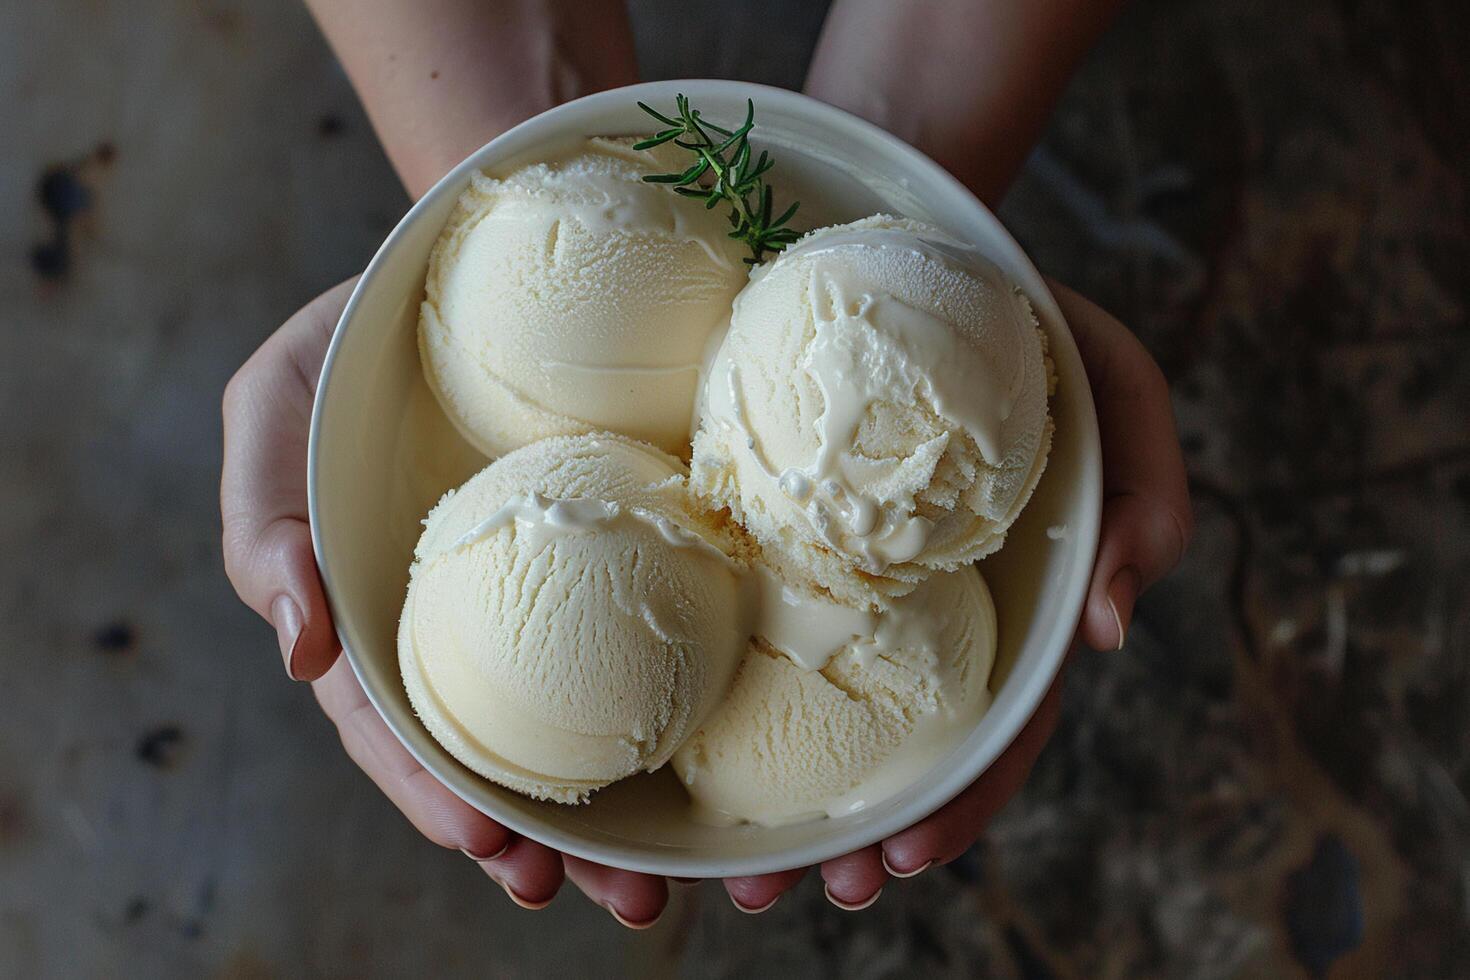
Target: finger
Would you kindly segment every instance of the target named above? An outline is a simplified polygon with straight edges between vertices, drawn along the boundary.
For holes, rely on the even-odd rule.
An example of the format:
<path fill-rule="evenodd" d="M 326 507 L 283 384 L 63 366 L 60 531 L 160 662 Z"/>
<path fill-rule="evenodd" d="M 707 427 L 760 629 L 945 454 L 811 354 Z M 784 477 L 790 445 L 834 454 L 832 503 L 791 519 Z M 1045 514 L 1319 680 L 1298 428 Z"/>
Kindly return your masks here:
<path fill-rule="evenodd" d="M 1182 556 L 1193 526 L 1186 477 L 1166 379 L 1139 340 L 1117 320 L 1065 286 L 1050 284 L 1081 352 L 1096 403 L 1102 448 L 1105 500 L 1099 549 L 1080 632 L 1084 640 L 1095 649 L 1121 648 L 1138 594 L 1173 569 Z"/>
<path fill-rule="evenodd" d="M 488 876 L 502 886 L 509 898 L 520 907 L 532 910 L 538 910 L 548 906 L 557 893 L 564 879 L 562 856 L 557 852 L 537 842 L 517 836 L 498 854 L 487 860 L 478 862 Z"/>
<path fill-rule="evenodd" d="M 331 665 L 339 651 L 313 554 L 306 510 L 307 439 L 316 384 L 330 335 L 353 284 L 350 280 L 323 294 L 291 318 L 246 362 L 227 386 L 223 402 L 224 456 L 221 479 L 222 534 L 226 571 L 243 601 L 274 626 L 289 674 L 299 679 L 316 679 Z"/>
<path fill-rule="evenodd" d="M 751 914 L 758 914 L 769 910 L 781 896 L 795 887 L 807 873 L 807 867 L 755 876 L 728 878 L 724 880 L 724 885 L 732 901 L 739 910 Z"/>
<path fill-rule="evenodd" d="M 608 911 L 621 924 L 631 929 L 645 929 L 654 925 L 662 914 L 668 899 L 667 881 L 663 877 L 605 867 L 570 855 L 563 855 L 563 862 L 567 876 L 588 898 Z"/>
<path fill-rule="evenodd" d="M 340 659 L 325 676 L 313 684 L 313 689 L 327 716 L 334 722 L 348 754 L 423 835 L 443 847 L 459 849 L 474 858 L 500 855 L 514 838 L 509 831 L 460 799 L 421 766 L 391 732 L 366 697 L 345 659 Z"/>
<path fill-rule="evenodd" d="M 1062 678 L 1060 673 L 1034 715 L 1001 756 L 968 788 L 934 814 L 882 843 L 883 863 L 899 877 L 911 877 L 934 865 L 951 861 L 971 847 L 997 812 L 1021 787 L 1055 727 L 1059 713 Z"/>
<path fill-rule="evenodd" d="M 825 862 L 821 866 L 821 873 L 825 883 L 826 896 L 832 904 L 845 911 L 857 911 L 869 907 L 880 897 L 882 888 L 888 877 L 883 865 L 881 847 L 874 845 Z"/>
<path fill-rule="evenodd" d="M 303 519 L 283 517 L 260 529 L 238 563 L 227 564 L 232 582 L 242 597 L 249 595 L 246 603 L 260 613 L 275 630 L 286 673 L 294 680 L 316 680 L 335 662 L 340 650 L 314 557 L 309 524 Z"/>

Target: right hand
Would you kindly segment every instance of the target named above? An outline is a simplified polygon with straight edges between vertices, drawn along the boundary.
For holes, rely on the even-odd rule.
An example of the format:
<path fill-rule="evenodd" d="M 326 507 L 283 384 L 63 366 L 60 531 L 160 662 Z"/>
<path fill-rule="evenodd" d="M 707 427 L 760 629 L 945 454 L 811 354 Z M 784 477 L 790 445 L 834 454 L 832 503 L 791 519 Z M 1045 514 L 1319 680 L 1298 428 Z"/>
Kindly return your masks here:
<path fill-rule="evenodd" d="M 289 676 L 310 683 L 320 705 L 336 727 L 347 753 L 424 836 L 441 846 L 464 851 L 523 908 L 545 908 L 567 877 L 624 925 L 642 929 L 657 920 L 668 900 L 665 878 L 598 866 L 518 836 L 458 798 L 410 755 L 371 705 L 340 650 L 315 561 L 308 522 L 306 483 L 308 430 L 318 379 L 329 340 L 355 282 L 350 279 L 314 299 L 277 330 L 234 375 L 224 393 L 224 457 L 221 492 L 225 568 L 240 598 L 274 627 Z"/>
<path fill-rule="evenodd" d="M 1077 638 L 1096 650 L 1121 649 L 1140 592 L 1169 572 L 1179 561 L 1193 529 L 1186 474 L 1174 422 L 1167 382 L 1148 352 L 1129 329 L 1099 307 L 1054 280 L 1049 284 L 1080 351 L 1096 406 L 1103 459 L 1104 498 L 1100 541 Z M 1020 790 L 1058 720 L 1062 678 L 1060 674 L 1042 704 L 1012 744 L 971 786 L 930 816 L 881 843 L 825 862 L 820 868 L 829 899 L 843 909 L 869 906 L 891 876 L 906 878 L 955 859 L 973 845 L 995 814 Z M 725 881 L 735 904 L 747 911 L 764 910 L 802 878 L 803 869 Z"/>

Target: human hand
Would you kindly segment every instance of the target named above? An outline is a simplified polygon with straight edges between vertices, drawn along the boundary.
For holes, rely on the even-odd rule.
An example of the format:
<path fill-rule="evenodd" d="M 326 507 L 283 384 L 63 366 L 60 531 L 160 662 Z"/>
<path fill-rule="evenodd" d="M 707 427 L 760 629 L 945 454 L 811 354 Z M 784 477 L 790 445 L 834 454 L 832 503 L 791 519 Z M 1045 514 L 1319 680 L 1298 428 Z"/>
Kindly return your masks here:
<path fill-rule="evenodd" d="M 804 85 L 806 93 L 864 118 L 924 151 L 992 207 L 999 201 L 1031 150 L 1072 73 L 1116 14 L 1123 0 L 1053 0 L 1047 3 L 1009 2 L 954 2 L 950 0 L 833 0 Z"/>
<path fill-rule="evenodd" d="M 541 908 L 553 898 L 565 875 L 627 926 L 652 924 L 667 901 L 667 882 L 659 877 L 600 867 L 518 837 L 461 801 L 416 762 L 378 716 L 347 665 L 341 660 L 311 548 L 305 493 L 306 435 L 322 357 L 351 285 L 349 281 L 318 298 L 289 320 L 232 378 L 225 400 L 226 453 L 221 493 L 227 569 L 242 599 L 275 626 L 290 676 L 309 681 L 352 757 L 429 840 L 466 852 L 523 907 Z M 1138 592 L 1175 565 L 1190 531 L 1190 511 L 1166 383 L 1142 346 L 1123 325 L 1063 286 L 1052 285 L 1084 357 L 1102 431 L 1106 497 L 1101 544 L 1078 636 L 1097 649 L 1120 647 Z M 995 812 L 1020 788 L 1056 723 L 1059 680 L 1015 742 L 969 789 L 927 819 L 881 843 L 822 865 L 829 896 L 844 908 L 870 905 L 889 876 L 907 877 L 953 859 L 971 846 Z M 801 879 L 806 868 L 724 882 L 738 907 L 762 911 Z"/>
<path fill-rule="evenodd" d="M 225 568 L 240 597 L 275 628 L 289 676 L 310 683 L 322 708 L 334 724 L 349 755 L 426 838 L 442 846 L 464 851 L 523 908 L 542 908 L 554 898 L 565 877 L 625 925 L 639 929 L 655 922 L 667 900 L 667 882 L 661 877 L 602 867 L 558 852 L 509 831 L 455 796 L 413 758 L 378 715 L 341 654 L 313 554 L 307 514 L 306 472 L 308 430 L 317 383 L 327 346 L 354 283 L 351 279 L 319 296 L 287 321 L 238 371 L 226 388 L 223 405 L 225 446 L 221 490 Z"/>
<path fill-rule="evenodd" d="M 1104 311 L 1058 282 L 1049 284 L 1080 350 L 1097 409 L 1104 469 L 1104 500 L 1100 541 L 1077 638 L 1096 650 L 1121 649 L 1138 594 L 1178 564 L 1193 528 L 1185 471 L 1174 423 L 1167 382 L 1159 368 L 1132 332 Z M 1060 674 L 1030 721 L 1003 754 L 971 786 L 931 816 L 880 843 L 826 862 L 820 867 L 829 900 L 842 909 L 857 910 L 872 904 L 890 877 L 907 878 L 956 858 L 974 844 L 991 818 L 1019 790 L 1056 725 L 1061 685 Z M 724 884 L 736 906 L 747 912 L 764 911 L 805 876 L 806 868 L 766 875 L 727 879 Z"/>

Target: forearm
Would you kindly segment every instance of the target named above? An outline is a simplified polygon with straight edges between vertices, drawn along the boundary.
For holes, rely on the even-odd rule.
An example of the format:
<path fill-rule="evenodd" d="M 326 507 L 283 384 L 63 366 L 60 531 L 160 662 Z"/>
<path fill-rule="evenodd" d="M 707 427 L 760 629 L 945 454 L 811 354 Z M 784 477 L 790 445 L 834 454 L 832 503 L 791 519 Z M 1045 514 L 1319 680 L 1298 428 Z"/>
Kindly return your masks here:
<path fill-rule="evenodd" d="M 996 203 L 1024 161 L 1074 69 L 1122 5 L 1119 0 L 836 0 L 818 45 L 806 85 L 807 93 L 860 115 L 919 147 L 956 175 L 989 204 Z"/>
<path fill-rule="evenodd" d="M 579 95 L 636 81 L 637 73 L 626 9 L 618 0 L 306 0 L 311 11 L 346 70 L 388 156 L 410 194 L 416 199 L 450 168 L 489 139 L 531 115 Z"/>

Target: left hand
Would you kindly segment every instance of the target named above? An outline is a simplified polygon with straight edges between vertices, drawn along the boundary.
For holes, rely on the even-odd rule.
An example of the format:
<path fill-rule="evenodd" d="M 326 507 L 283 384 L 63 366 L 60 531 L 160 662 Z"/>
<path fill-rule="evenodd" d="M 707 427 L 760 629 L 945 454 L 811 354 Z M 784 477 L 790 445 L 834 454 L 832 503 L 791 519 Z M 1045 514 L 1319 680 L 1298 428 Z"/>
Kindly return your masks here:
<path fill-rule="evenodd" d="M 1138 594 L 1178 564 L 1193 529 L 1185 469 L 1175 429 L 1167 380 L 1134 334 L 1106 312 L 1055 281 L 1051 287 L 1082 356 L 1098 414 L 1104 469 L 1104 501 L 1100 543 L 1077 637 L 1095 650 L 1121 650 Z M 840 908 L 854 911 L 871 905 L 891 877 L 909 877 L 957 858 L 976 842 L 993 816 L 1019 791 L 1057 723 L 1061 686 L 1060 673 L 1032 718 L 1008 748 L 969 788 L 929 817 L 882 842 L 821 864 L 828 899 Z M 801 880 L 806 868 L 758 876 L 726 879 L 725 886 L 736 906 L 747 912 L 762 912 Z"/>
<path fill-rule="evenodd" d="M 288 676 L 309 683 L 349 755 L 422 835 L 440 846 L 464 852 L 522 908 L 537 909 L 549 904 L 567 878 L 626 927 L 643 929 L 655 922 L 667 902 L 667 883 L 662 877 L 606 868 L 559 852 L 513 833 L 456 796 L 413 758 L 372 706 L 341 652 L 313 555 L 307 516 L 306 470 L 308 428 L 316 386 L 330 337 L 351 292 L 351 279 L 313 300 L 278 329 L 234 376 L 226 390 L 223 408 L 225 445 L 221 489 L 224 558 L 227 572 L 240 597 L 276 629 Z"/>

